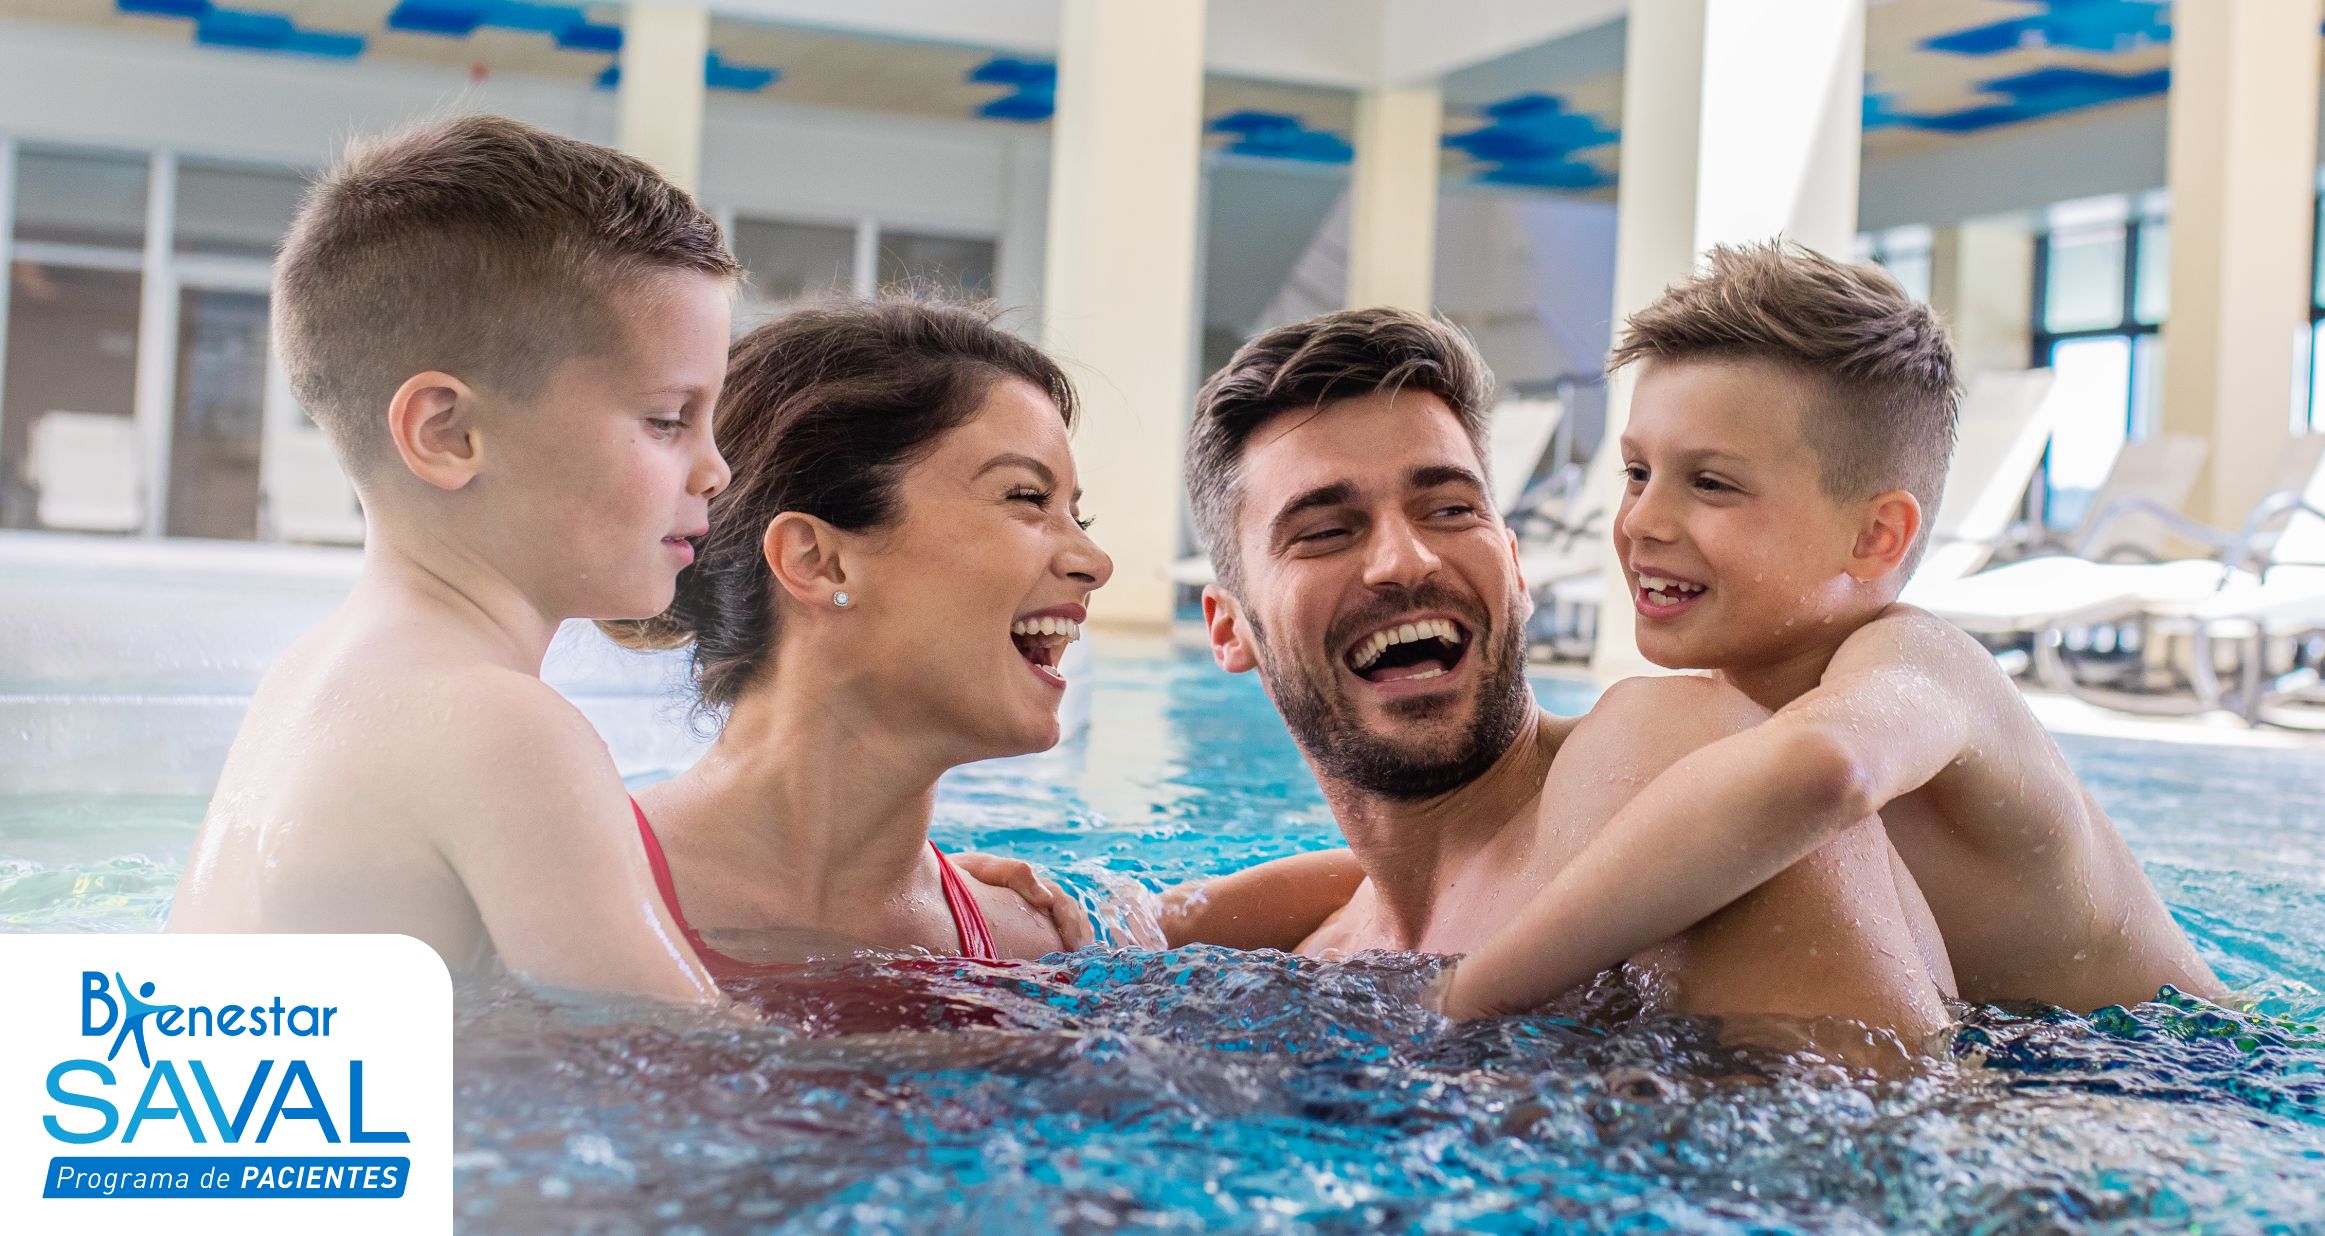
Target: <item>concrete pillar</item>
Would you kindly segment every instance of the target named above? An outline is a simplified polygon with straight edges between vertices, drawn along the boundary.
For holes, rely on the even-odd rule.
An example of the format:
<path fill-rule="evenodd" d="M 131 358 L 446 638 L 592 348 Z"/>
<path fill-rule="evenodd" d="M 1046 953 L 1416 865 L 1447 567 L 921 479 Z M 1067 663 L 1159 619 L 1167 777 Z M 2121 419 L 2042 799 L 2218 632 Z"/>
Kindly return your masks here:
<path fill-rule="evenodd" d="M 133 408 L 143 446 L 143 536 L 158 537 L 166 534 L 176 398 L 180 292 L 174 261 L 175 193 L 178 166 L 174 152 L 162 150 L 151 155 L 148 175 L 138 333 L 134 367 Z"/>
<path fill-rule="evenodd" d="M 2034 234 L 2020 218 L 2001 217 L 1969 220 L 1934 231 L 1931 248 L 1931 305 L 1948 324 L 1959 370 L 1963 375 L 1984 371 L 2013 371 L 2027 368 L 2031 359 L 2033 296 Z"/>
<path fill-rule="evenodd" d="M 1846 259 L 1857 230 L 1866 0 L 1636 0 L 1627 22 L 1614 314 L 1616 327 L 1669 286 L 1693 273 L 1699 255 L 1715 244 L 1784 237 Z M 1593 668 L 1605 677 L 1651 671 L 1636 649 L 1628 587 L 1609 553 Z M 1591 466 L 1611 471 L 1620 466 L 1619 443 L 1636 374 L 1627 369 L 1610 383 L 1606 443 Z"/>
<path fill-rule="evenodd" d="M 618 93 L 617 147 L 652 164 L 667 180 L 691 193 L 699 188 L 710 14 L 702 7 L 651 0 L 633 0 L 624 10 Z"/>
<path fill-rule="evenodd" d="M 1359 96 L 1356 109 L 1347 300 L 1348 307 L 1390 306 L 1425 311 L 1433 306 L 1433 278 L 1443 110 L 1441 89 L 1433 85 L 1369 90 Z"/>
<path fill-rule="evenodd" d="M 1112 583 L 1094 595 L 1092 621 L 1118 626 L 1161 627 L 1170 620 L 1173 588 L 1164 572 L 1180 551 L 1181 454 L 1191 395 L 1205 10 L 1203 0 L 1064 0 L 1061 12 L 1059 77 L 1053 133 L 1042 317 L 1044 345 L 1072 367 L 1085 409 L 1075 446 L 1088 511 L 1103 520 L 1100 537 L 1117 565 Z"/>
<path fill-rule="evenodd" d="M 2172 77 L 2167 137 L 2171 195 L 2171 307 L 2164 331 L 2163 420 L 2165 430 L 2204 435 L 2212 444 L 2204 473 L 2189 500 L 2188 513 L 2216 526 L 2234 527 L 2264 491 L 2292 429 L 2299 333 L 2307 327 L 2321 73 L 2317 48 L 2320 0 L 2209 0 L 2173 5 Z"/>

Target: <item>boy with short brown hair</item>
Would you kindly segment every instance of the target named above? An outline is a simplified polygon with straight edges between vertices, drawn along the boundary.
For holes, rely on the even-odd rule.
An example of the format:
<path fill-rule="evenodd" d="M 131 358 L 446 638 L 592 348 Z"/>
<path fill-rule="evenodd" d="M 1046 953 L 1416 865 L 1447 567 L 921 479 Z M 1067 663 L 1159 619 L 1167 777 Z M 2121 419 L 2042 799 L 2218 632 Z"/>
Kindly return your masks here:
<path fill-rule="evenodd" d="M 616 768 L 586 719 L 538 677 L 549 642 L 565 618 L 641 618 L 663 610 L 728 471 L 713 444 L 711 415 L 724 373 L 736 266 L 711 218 L 638 159 L 500 118 L 470 115 L 358 145 L 311 189 L 276 266 L 275 333 L 294 390 L 327 434 L 363 502 L 367 536 L 360 578 L 347 603 L 290 649 L 258 688 L 188 862 L 169 925 L 179 931 L 401 932 L 427 941 L 457 970 L 494 958 L 538 983 L 708 1001 L 716 993 L 660 905 Z"/>
<path fill-rule="evenodd" d="M 2113 827 L 1986 651 L 1966 634 L 1895 600 L 1925 542 L 1951 448 L 1957 396 L 1950 349 L 1937 319 L 1877 269 L 1841 265 L 1792 245 L 1714 249 L 1706 272 L 1674 288 L 1631 320 L 1613 364 L 1640 366 L 1621 450 L 1629 482 L 1613 532 L 1647 658 L 1665 667 L 1708 669 L 1774 715 L 1680 759 L 1630 801 L 1497 938 L 1461 962 L 1443 995 L 1455 1015 L 1530 1007 L 1725 906 L 1875 811 L 1933 916 L 1966 1000 L 2037 1000 L 2082 1010 L 2153 998 L 2164 985 L 2211 997 L 2221 990 Z"/>

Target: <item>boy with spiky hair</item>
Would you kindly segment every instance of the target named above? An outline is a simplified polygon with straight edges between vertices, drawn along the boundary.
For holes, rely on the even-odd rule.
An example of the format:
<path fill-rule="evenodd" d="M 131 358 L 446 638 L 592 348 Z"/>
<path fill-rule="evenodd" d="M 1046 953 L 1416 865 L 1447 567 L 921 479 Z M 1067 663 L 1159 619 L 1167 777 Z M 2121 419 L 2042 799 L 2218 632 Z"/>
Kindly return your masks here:
<path fill-rule="evenodd" d="M 1703 669 L 1773 713 L 1764 721 L 1682 757 L 1631 800 L 1495 939 L 1460 963 L 1443 996 L 1456 1016 L 1529 1007 L 1721 909 L 1875 811 L 1936 919 L 1963 998 L 1984 1002 L 2033 999 L 2080 1010 L 2153 998 L 2164 985 L 2211 997 L 2220 985 L 2178 928 L 2122 839 L 1986 651 L 1963 632 L 1895 600 L 1925 543 L 1952 447 L 1957 393 L 1950 348 L 1936 319 L 1880 270 L 1839 264 L 1793 245 L 1714 249 L 1707 271 L 1675 287 L 1631 319 L 1612 363 L 1640 367 L 1621 453 L 1629 481 L 1613 531 L 1643 654 L 1663 667 Z"/>
<path fill-rule="evenodd" d="M 470 115 L 357 145 L 310 190 L 278 261 L 273 307 L 276 338 L 294 390 L 330 439 L 363 504 L 367 535 L 360 579 L 345 604 L 290 649 L 259 686 L 191 855 L 169 922 L 175 931 L 402 932 L 429 942 L 455 971 L 494 958 L 534 983 L 702 1001 L 717 995 L 661 906 L 615 766 L 587 720 L 538 676 L 551 639 L 565 618 L 642 618 L 664 610 L 728 472 L 712 441 L 712 411 L 724 374 L 736 266 L 712 219 L 639 159 L 499 118 Z"/>

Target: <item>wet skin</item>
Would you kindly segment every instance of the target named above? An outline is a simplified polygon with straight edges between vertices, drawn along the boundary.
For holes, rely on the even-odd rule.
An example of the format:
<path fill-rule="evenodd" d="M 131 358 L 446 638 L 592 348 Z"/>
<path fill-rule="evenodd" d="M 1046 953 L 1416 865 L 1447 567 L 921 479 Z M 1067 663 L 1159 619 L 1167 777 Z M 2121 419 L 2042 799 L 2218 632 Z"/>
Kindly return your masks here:
<path fill-rule="evenodd" d="M 1510 703 L 1497 693 L 1525 690 L 1513 638 L 1528 610 L 1510 535 L 1490 509 L 1480 458 L 1449 409 L 1435 395 L 1409 389 L 1282 415 L 1256 432 L 1245 451 L 1238 529 L 1244 580 L 1237 596 L 1215 586 L 1204 601 L 1216 659 L 1230 672 L 1258 671 L 1276 702 L 1313 697 L 1311 731 L 1293 726 L 1366 876 L 1354 894 L 1298 946 L 1318 954 L 1378 947 L 1460 952 L 1482 943 L 1571 857 L 1639 786 L 1684 752 L 1752 725 L 1766 712 L 1722 685 L 1696 680 L 1637 681 L 1617 687 L 1580 725 L 1541 714 L 1525 696 L 1507 735 L 1494 722 Z M 1749 899 L 1635 958 L 1663 977 L 1676 1007 L 1689 1012 L 1847 1015 L 1915 1039 L 1945 1020 L 1929 960 L 1917 946 L 1881 839 L 1862 832 L 1841 838 Z M 1357 667 L 1375 629 L 1442 617 L 1459 625 L 1460 644 L 1429 665 L 1375 680 Z M 1487 762 L 1425 795 L 1361 784 L 1366 770 L 1342 767 L 1347 750 L 1366 751 L 1428 783 L 1433 758 L 1462 753 L 1485 732 Z"/>
<path fill-rule="evenodd" d="M 538 390 L 513 395 L 433 370 L 410 377 L 380 412 L 390 445 L 363 463 L 367 537 L 362 575 L 348 602 L 292 647 L 262 681 L 228 759 L 171 910 L 171 931 L 397 932 L 425 940 L 457 971 L 496 960 L 540 985 L 710 1001 L 716 994 L 659 903 L 617 771 L 589 721 L 537 676 L 550 641 L 564 618 L 643 618 L 663 609 L 728 471 L 712 441 L 712 413 L 724 376 L 730 286 L 711 276 L 666 272 L 640 277 L 618 340 L 565 359 Z"/>

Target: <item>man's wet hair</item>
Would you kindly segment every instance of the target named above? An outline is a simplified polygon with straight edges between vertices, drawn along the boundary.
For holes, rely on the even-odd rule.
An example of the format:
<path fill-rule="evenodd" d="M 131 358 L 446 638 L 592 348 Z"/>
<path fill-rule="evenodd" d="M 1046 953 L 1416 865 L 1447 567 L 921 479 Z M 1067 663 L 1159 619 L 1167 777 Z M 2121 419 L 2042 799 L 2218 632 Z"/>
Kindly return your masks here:
<path fill-rule="evenodd" d="M 1402 309 L 1382 307 L 1334 312 L 1267 332 L 1245 344 L 1198 392 L 1186 453 L 1186 479 L 1194 520 L 1221 584 L 1231 593 L 1240 593 L 1243 582 L 1236 523 L 1242 496 L 1241 460 L 1251 434 L 1280 414 L 1317 409 L 1330 402 L 1405 389 L 1433 392 L 1451 409 L 1482 460 L 1486 452 L 1487 414 L 1493 395 L 1493 377 L 1466 333 L 1441 318 Z"/>

